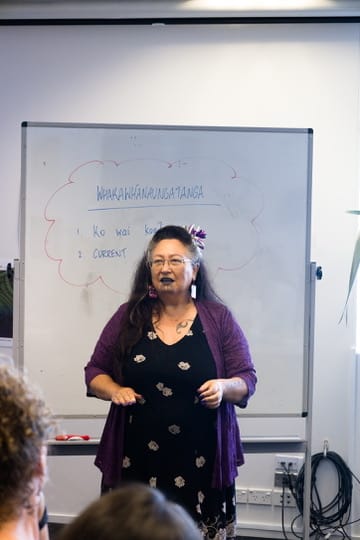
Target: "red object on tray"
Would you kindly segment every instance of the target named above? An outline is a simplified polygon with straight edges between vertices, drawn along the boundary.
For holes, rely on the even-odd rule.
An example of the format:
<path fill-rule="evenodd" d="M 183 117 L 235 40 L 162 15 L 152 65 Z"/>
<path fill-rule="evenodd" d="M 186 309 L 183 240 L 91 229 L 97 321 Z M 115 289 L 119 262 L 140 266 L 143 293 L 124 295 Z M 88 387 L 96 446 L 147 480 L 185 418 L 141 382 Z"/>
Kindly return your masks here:
<path fill-rule="evenodd" d="M 57 435 L 54 440 L 61 441 L 81 440 L 82 440 L 86 441 L 91 439 L 89 435 L 69 434 L 63 434 L 61 435 Z"/>

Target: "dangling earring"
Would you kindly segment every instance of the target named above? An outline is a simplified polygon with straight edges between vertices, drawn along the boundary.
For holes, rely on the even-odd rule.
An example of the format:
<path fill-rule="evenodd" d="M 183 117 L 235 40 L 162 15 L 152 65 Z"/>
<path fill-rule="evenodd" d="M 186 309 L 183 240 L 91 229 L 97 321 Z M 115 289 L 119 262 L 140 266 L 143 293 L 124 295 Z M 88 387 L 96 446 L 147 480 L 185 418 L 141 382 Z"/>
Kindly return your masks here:
<path fill-rule="evenodd" d="M 156 289 L 152 286 L 154 285 L 149 285 L 148 288 L 148 296 L 152 299 L 156 299 L 158 296 Z"/>
<path fill-rule="evenodd" d="M 196 299 L 197 291 L 197 287 L 194 281 L 191 285 L 191 297 L 194 299 Z"/>

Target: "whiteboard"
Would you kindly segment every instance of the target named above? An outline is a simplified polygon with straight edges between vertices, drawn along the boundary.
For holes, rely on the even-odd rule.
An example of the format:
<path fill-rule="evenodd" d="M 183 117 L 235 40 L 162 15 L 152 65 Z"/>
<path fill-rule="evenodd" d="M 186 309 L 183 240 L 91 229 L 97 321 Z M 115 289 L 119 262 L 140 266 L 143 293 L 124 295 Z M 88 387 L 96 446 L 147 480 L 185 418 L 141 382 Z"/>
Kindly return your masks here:
<path fill-rule="evenodd" d="M 83 371 L 104 325 L 120 304 L 126 300 L 135 267 L 153 233 L 165 224 L 195 224 L 206 230 L 208 235 L 204 257 L 216 290 L 233 312 L 248 339 L 259 379 L 258 389 L 245 412 L 251 416 L 300 416 L 307 412 L 304 394 L 308 362 L 310 317 L 309 294 L 312 129 L 135 125 L 60 124 L 24 122 L 22 126 L 22 160 L 19 348 L 23 365 L 31 377 L 43 387 L 46 399 L 56 414 L 67 416 L 105 415 L 109 404 L 93 398 L 86 398 Z"/>

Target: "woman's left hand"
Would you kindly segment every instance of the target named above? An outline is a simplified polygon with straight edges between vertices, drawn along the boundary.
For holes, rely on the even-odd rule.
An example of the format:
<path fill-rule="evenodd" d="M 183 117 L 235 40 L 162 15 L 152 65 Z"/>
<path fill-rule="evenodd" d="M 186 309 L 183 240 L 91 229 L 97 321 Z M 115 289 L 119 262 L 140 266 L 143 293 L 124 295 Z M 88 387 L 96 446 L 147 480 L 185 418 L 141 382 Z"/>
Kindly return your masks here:
<path fill-rule="evenodd" d="M 218 408 L 223 400 L 225 400 L 231 403 L 239 403 L 248 393 L 248 388 L 246 383 L 241 377 L 232 377 L 234 378 L 220 379 L 215 379 L 209 380 L 203 383 L 198 390 L 201 403 L 205 406 L 212 409 Z"/>
<path fill-rule="evenodd" d="M 207 381 L 201 385 L 198 389 L 199 397 L 203 405 L 210 409 L 214 409 L 219 407 L 223 398 L 224 389 L 222 380 L 217 379 L 213 379 Z"/>

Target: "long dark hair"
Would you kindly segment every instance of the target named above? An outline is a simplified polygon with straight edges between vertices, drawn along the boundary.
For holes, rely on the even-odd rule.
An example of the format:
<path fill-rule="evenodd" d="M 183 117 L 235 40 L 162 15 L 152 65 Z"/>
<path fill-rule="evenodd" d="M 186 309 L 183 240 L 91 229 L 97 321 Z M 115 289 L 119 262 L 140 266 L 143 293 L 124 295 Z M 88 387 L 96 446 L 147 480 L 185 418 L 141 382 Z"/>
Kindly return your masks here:
<path fill-rule="evenodd" d="M 168 225 L 159 229 L 154 235 L 150 241 L 146 251 L 140 260 L 137 266 L 128 302 L 128 305 L 122 323 L 122 329 L 118 341 L 118 349 L 116 352 L 116 373 L 119 374 L 119 360 L 121 365 L 126 356 L 130 353 L 131 349 L 147 331 L 151 330 L 152 324 L 152 317 L 154 313 L 159 313 L 160 307 L 159 300 L 150 297 L 148 293 L 151 283 L 151 272 L 149 263 L 152 251 L 159 242 L 166 239 L 175 239 L 180 241 L 189 251 L 191 255 L 193 265 L 199 266 L 195 282 L 197 289 L 197 299 L 221 302 L 221 300 L 214 290 L 210 282 L 207 270 L 202 258 L 202 253 L 198 246 L 194 243 L 191 235 L 184 227 L 173 225 Z"/>

